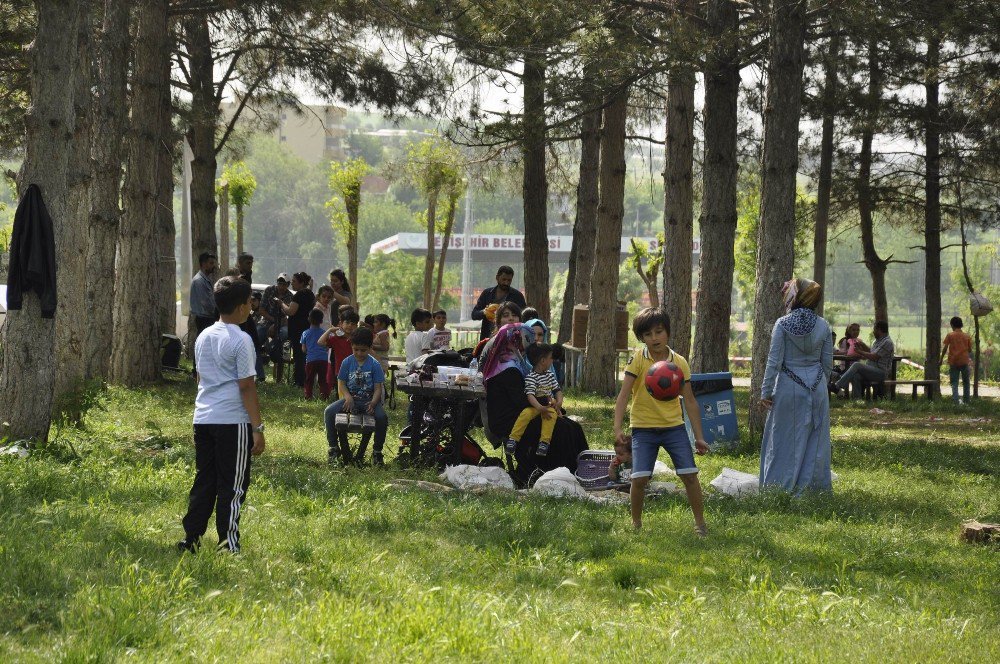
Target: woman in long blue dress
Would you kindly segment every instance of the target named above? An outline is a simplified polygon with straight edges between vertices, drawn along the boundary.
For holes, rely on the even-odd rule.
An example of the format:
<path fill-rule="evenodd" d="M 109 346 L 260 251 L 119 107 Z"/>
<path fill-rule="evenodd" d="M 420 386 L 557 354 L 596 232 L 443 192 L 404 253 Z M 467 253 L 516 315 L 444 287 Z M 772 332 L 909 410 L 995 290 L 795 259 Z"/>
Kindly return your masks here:
<path fill-rule="evenodd" d="M 815 282 L 805 279 L 792 279 L 783 286 L 787 314 L 779 319 L 774 326 L 761 393 L 762 405 L 770 410 L 765 426 L 761 452 L 760 484 L 762 488 L 781 488 L 795 495 L 808 491 L 829 491 L 831 487 L 831 454 L 829 396 L 826 387 L 832 368 L 832 334 L 828 323 L 813 311 L 820 300 L 821 286 Z"/>

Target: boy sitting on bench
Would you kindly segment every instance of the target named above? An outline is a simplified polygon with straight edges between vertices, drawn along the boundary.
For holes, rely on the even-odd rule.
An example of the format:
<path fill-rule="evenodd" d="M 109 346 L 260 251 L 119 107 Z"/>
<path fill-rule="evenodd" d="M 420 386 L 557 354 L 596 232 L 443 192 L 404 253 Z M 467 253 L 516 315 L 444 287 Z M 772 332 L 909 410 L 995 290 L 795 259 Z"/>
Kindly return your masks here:
<path fill-rule="evenodd" d="M 353 461 L 361 464 L 373 431 L 369 427 L 362 428 L 362 441 L 353 460 L 348 440 L 346 429 L 337 427 L 337 415 L 342 413 L 374 416 L 375 424 L 374 428 L 375 438 L 372 461 L 376 465 L 383 465 L 383 449 L 387 432 L 388 418 L 382 406 L 385 376 L 380 364 L 370 353 L 374 335 L 370 329 L 359 327 L 351 336 L 352 354 L 343 360 L 338 375 L 338 393 L 341 398 L 327 407 L 324 414 L 326 433 L 329 447 L 328 462 L 335 463 L 338 457 L 345 466 Z"/>

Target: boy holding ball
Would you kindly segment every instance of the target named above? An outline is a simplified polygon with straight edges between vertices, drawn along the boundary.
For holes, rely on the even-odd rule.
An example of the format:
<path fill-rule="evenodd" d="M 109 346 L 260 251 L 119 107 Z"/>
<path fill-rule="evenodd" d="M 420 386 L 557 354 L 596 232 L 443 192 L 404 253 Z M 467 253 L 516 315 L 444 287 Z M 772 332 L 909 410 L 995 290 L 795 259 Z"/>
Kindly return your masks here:
<path fill-rule="evenodd" d="M 709 448 L 703 437 L 699 407 L 689 383 L 691 373 L 687 361 L 669 347 L 670 326 L 669 315 L 661 308 L 646 308 L 639 312 L 633 322 L 633 333 L 645 346 L 636 351 L 625 371 L 624 380 L 615 404 L 614 429 L 617 446 L 625 443 L 623 424 L 626 406 L 630 404 L 629 408 L 632 439 L 632 466 L 630 493 L 631 518 L 634 528 L 641 529 L 645 489 L 650 479 L 659 449 L 664 448 L 670 456 L 678 476 L 683 482 L 695 521 L 695 531 L 700 537 L 708 534 L 703 515 L 703 499 L 696 466 L 676 392 L 665 400 L 655 399 L 646 386 L 647 372 L 658 362 L 672 363 L 683 376 L 684 384 L 678 395 L 683 396 L 688 418 L 695 433 L 697 454 L 706 454 Z"/>

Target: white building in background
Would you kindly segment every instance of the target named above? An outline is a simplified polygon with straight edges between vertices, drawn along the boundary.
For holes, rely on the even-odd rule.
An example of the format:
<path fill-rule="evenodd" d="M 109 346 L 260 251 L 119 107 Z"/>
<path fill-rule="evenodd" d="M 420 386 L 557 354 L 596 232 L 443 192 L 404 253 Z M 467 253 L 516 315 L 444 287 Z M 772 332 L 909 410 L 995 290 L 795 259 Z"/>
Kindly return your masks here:
<path fill-rule="evenodd" d="M 523 291 L 523 279 L 524 235 L 469 234 L 470 267 L 468 283 L 462 284 L 462 289 L 454 289 L 453 295 L 473 302 L 483 288 L 495 285 L 496 270 L 501 265 L 509 265 L 515 269 L 514 286 Z M 425 233 L 399 233 L 371 245 L 370 254 L 387 254 L 399 252 L 417 256 L 426 256 L 427 238 Z M 549 235 L 549 260 L 550 274 L 565 271 L 568 267 L 572 236 L 566 235 Z M 465 234 L 458 234 L 450 236 L 446 258 L 446 264 L 462 264 L 465 245 Z M 624 260 L 631 252 L 631 237 L 621 237 L 620 260 Z M 700 238 L 695 238 L 692 247 L 692 263 L 696 267 L 700 254 Z M 654 251 L 658 248 L 658 239 L 654 237 L 635 238 L 644 242 Z M 440 251 L 443 239 L 439 233 L 435 238 L 435 250 Z"/>
<path fill-rule="evenodd" d="M 254 133 L 272 136 L 292 153 L 311 164 L 346 159 L 346 140 L 348 133 L 345 124 L 348 109 L 333 105 L 306 105 L 299 108 L 284 106 L 254 109 L 248 108 L 242 112 L 238 124 L 252 128 Z M 228 102 L 220 105 L 223 117 L 227 123 L 235 112 L 238 103 Z"/>

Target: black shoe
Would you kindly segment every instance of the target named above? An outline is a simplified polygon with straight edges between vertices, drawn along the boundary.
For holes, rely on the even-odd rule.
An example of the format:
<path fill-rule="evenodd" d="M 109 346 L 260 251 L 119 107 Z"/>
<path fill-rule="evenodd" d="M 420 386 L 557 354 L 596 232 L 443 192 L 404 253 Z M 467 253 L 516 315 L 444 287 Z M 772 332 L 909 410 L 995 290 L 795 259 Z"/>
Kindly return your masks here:
<path fill-rule="evenodd" d="M 384 458 L 382 452 L 374 452 L 372 458 L 372 462 L 374 466 L 380 467 L 384 466 Z"/>
<path fill-rule="evenodd" d="M 200 546 L 200 541 L 197 539 L 193 540 L 185 539 L 176 543 L 175 547 L 179 553 L 191 553 L 193 554 L 197 552 Z"/>
<path fill-rule="evenodd" d="M 504 443 L 504 447 L 505 453 L 510 455 L 514 455 L 516 450 L 517 441 L 509 437 Z"/>
<path fill-rule="evenodd" d="M 328 458 L 327 463 L 332 466 L 337 464 L 340 458 L 339 451 L 335 451 L 331 450 L 328 454 Z"/>
<path fill-rule="evenodd" d="M 549 451 L 550 443 L 543 441 L 538 444 L 536 452 L 536 456 L 547 456 Z"/>

